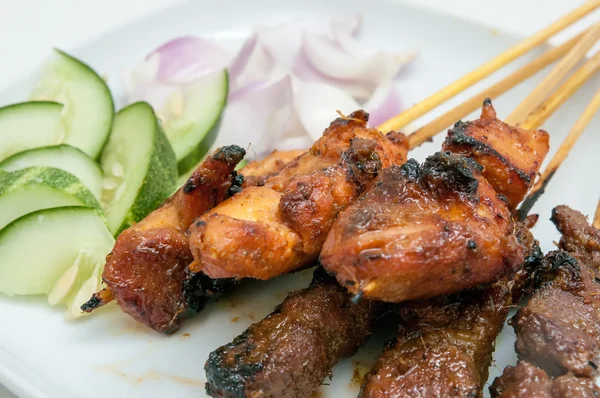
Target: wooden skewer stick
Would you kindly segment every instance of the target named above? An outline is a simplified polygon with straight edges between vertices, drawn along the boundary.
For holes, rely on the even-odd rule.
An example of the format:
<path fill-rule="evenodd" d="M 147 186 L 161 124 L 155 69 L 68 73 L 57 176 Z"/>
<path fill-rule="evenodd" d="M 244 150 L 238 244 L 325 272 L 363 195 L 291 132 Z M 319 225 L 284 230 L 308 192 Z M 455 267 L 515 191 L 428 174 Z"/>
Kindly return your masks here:
<path fill-rule="evenodd" d="M 600 69 L 600 51 L 586 62 L 563 84 L 547 99 L 541 104 L 528 116 L 526 120 L 521 123 L 521 127 L 530 130 L 537 129 L 569 98 L 593 75 Z"/>
<path fill-rule="evenodd" d="M 599 201 L 597 206 L 592 226 L 597 229 L 600 229 L 600 201 Z"/>
<path fill-rule="evenodd" d="M 546 98 L 552 91 L 568 74 L 576 65 L 580 61 L 585 57 L 587 53 L 600 38 L 600 22 L 588 31 L 583 37 L 553 69 L 544 79 L 513 111 L 504 121 L 508 124 L 514 125 L 526 118 L 528 114 Z"/>
<path fill-rule="evenodd" d="M 543 193 L 545 189 L 557 170 L 568 155 L 570 151 L 596 113 L 600 108 L 600 91 L 599 89 L 589 104 L 560 146 L 548 165 L 542 173 L 529 194 L 522 204 L 519 210 L 519 219 L 523 220 L 531 209 L 537 200 Z M 600 224 L 600 215 L 597 210 L 594 224 L 597 220 Z"/>
<path fill-rule="evenodd" d="M 442 131 L 455 123 L 480 107 L 483 101 L 487 98 L 496 98 L 537 73 L 548 65 L 567 54 L 582 38 L 585 34 L 585 32 L 560 45 L 551 49 L 538 58 L 527 64 L 492 86 L 482 91 L 414 132 L 409 137 L 409 145 L 411 149 L 416 147 L 429 140 Z"/>
<path fill-rule="evenodd" d="M 378 127 L 383 133 L 394 130 L 398 130 L 410 123 L 467 88 L 478 82 L 529 51 L 538 46 L 554 35 L 591 12 L 600 6 L 600 0 L 589 0 L 579 7 L 540 31 L 519 43 L 500 55 L 482 65 L 470 73 L 464 76 L 423 101 L 415 105 L 406 111 L 390 119 Z"/>

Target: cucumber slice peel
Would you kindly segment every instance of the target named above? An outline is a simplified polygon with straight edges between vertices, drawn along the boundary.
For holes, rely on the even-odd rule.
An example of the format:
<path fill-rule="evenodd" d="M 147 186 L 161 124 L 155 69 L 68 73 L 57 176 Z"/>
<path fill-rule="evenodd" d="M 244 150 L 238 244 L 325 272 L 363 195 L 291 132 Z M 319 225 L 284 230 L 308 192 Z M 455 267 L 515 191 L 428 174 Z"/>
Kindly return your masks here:
<path fill-rule="evenodd" d="M 35 166 L 43 166 L 56 168 L 64 170 L 76 177 L 87 187 L 98 200 L 100 200 L 102 181 L 102 170 L 96 162 L 79 149 L 66 145 L 56 145 L 26 150 L 15 154 L 6 159 L 0 163 L 0 170 L 9 171 L 14 171 Z"/>
<path fill-rule="evenodd" d="M 101 162 L 104 173 L 102 200 L 105 208 L 109 229 L 116 235 L 124 229 L 143 218 L 166 200 L 173 191 L 177 174 L 177 165 L 174 153 L 150 105 L 144 102 L 138 102 L 123 108 L 116 116 L 110 139 L 102 155 Z"/>
<path fill-rule="evenodd" d="M 98 157 L 108 139 L 114 114 L 114 104 L 110 91 L 102 78 L 89 66 L 72 56 L 62 51 L 55 49 L 53 55 L 46 65 L 41 78 L 31 93 L 30 100 L 51 100 L 65 104 L 62 115 L 65 132 L 65 137 L 63 142 L 80 149 L 94 159 Z"/>
<path fill-rule="evenodd" d="M 63 206 L 83 206 L 92 208 L 98 215 L 102 214 L 100 205 L 92 193 L 75 177 L 64 170 L 48 167 L 31 167 L 26 169 L 0 174 L 0 230 L 12 221 L 28 213 L 38 210 Z"/>

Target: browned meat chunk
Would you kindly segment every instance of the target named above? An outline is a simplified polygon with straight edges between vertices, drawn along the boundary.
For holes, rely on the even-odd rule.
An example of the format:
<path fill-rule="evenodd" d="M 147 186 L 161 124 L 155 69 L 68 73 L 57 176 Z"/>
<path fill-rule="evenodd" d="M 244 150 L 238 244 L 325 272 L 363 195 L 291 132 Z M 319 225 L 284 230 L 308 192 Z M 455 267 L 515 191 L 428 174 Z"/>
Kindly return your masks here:
<path fill-rule="evenodd" d="M 511 321 L 517 335 L 516 349 L 521 358 L 543 369 L 552 376 L 559 375 L 570 372 L 576 376 L 590 377 L 596 375 L 600 361 L 600 285 L 591 269 L 564 251 L 548 253 L 546 259 L 555 278 L 549 283 L 543 285 L 532 297 L 527 305 L 519 311 Z"/>
<path fill-rule="evenodd" d="M 490 388 L 491 397 L 512 398 L 519 398 L 523 397 L 538 398 L 553 398 L 552 391 L 552 381 L 546 372 L 526 362 L 521 362 L 516 366 L 508 366 L 504 371 L 501 377 L 497 377 Z"/>
<path fill-rule="evenodd" d="M 196 169 L 183 187 L 179 190 L 160 208 L 150 214 L 139 223 L 125 230 L 119 235 L 112 253 L 108 256 L 103 276 L 108 288 L 97 294 L 82 307 L 89 312 L 115 298 L 121 309 L 137 320 L 160 332 L 171 333 L 177 329 L 181 320 L 201 310 L 208 298 L 231 288 L 234 284 L 233 280 L 209 278 L 201 273 L 191 275 L 185 270 L 193 260 L 186 231 L 196 218 L 228 197 L 239 191 L 243 179 L 233 170 L 246 153 L 242 148 L 233 145 L 219 149 Z M 284 153 L 278 153 L 259 161 L 252 162 L 249 174 L 256 176 L 261 172 L 271 175 L 281 169 L 281 163 L 291 156 Z"/>
<path fill-rule="evenodd" d="M 493 398 L 592 398 L 600 397 L 600 390 L 589 378 L 578 378 L 571 374 L 567 374 L 552 380 L 545 371 L 527 362 L 521 362 L 517 365 L 507 367 L 501 377 L 497 378 L 490 388 L 490 393 Z"/>
<path fill-rule="evenodd" d="M 491 361 L 495 341 L 502 328 L 510 306 L 518 301 L 524 290 L 528 288 L 532 276 L 540 267 L 542 256 L 540 249 L 527 229 L 519 226 L 518 233 L 521 241 L 527 248 L 526 262 L 513 276 L 508 276 L 488 287 L 462 292 L 456 295 L 436 298 L 428 301 L 405 303 L 398 306 L 403 323 L 398 338 L 385 349 L 363 384 L 361 398 L 430 397 L 481 397 Z"/>
<path fill-rule="evenodd" d="M 530 131 L 508 125 L 497 118 L 496 113 L 490 101 L 486 101 L 480 118 L 472 122 L 459 122 L 449 131 L 443 149 L 472 158 L 484 167 L 483 175 L 490 183 L 496 191 L 507 199 L 510 208 L 514 209 L 523 199 L 533 184 L 543 161 L 549 149 L 549 136 L 544 130 Z"/>
<path fill-rule="evenodd" d="M 244 176 L 244 187 L 249 186 L 263 186 L 268 179 L 280 173 L 287 165 L 306 152 L 306 150 L 291 150 L 285 151 L 275 150 L 265 158 L 260 160 L 250 162 L 245 166 L 243 168 L 241 172 Z"/>
<path fill-rule="evenodd" d="M 178 329 L 180 320 L 201 309 L 214 286 L 210 280 L 201 276 L 186 277 L 186 268 L 192 260 L 187 237 L 184 232 L 194 219 L 236 191 L 239 185 L 234 169 L 245 154 L 245 150 L 233 145 L 219 149 L 196 169 L 185 185 L 180 189 L 160 208 L 150 214 L 140 222 L 123 231 L 118 237 L 112 252 L 107 256 L 107 260 L 103 273 L 103 280 L 108 290 L 92 297 L 89 302 L 83 305 L 82 310 L 90 311 L 107 301 L 107 296 L 115 298 L 120 308 L 138 321 L 161 333 L 171 333 Z M 185 287 L 185 281 L 198 285 L 209 282 L 204 291 L 193 291 Z"/>
<path fill-rule="evenodd" d="M 341 359 L 352 355 L 369 337 L 374 319 L 374 304 L 366 300 L 354 305 L 348 294 L 330 277 L 321 270 L 317 270 L 312 284 L 309 288 L 293 293 L 271 314 L 261 321 L 253 325 L 230 343 L 211 353 L 205 366 L 207 377 L 206 392 L 213 397 L 243 398 L 252 397 L 272 398 L 283 397 L 303 398 L 311 396 L 330 373 L 332 367 Z"/>
<path fill-rule="evenodd" d="M 447 152 L 438 152 L 426 160 L 422 167 L 414 159 L 402 166 L 393 166 L 383 171 L 369 191 L 339 216 L 324 244 L 320 259 L 326 269 L 337 276 L 338 281 L 354 294 L 362 294 L 367 298 L 392 302 L 426 298 L 456 292 L 493 281 L 523 263 L 523 249 L 514 236 L 514 224 L 510 211 L 491 186 L 481 175 L 481 167 L 470 159 Z"/>
<path fill-rule="evenodd" d="M 249 278 L 266 279 L 295 270 L 315 260 L 335 218 L 364 191 L 370 186 L 380 170 L 393 164 L 402 164 L 406 159 L 407 141 L 403 135 L 394 133 L 384 137 L 378 130 L 366 128 L 368 116 L 364 111 L 358 111 L 345 118 L 338 118 L 325 131 L 322 137 L 304 154 L 296 159 L 277 176 L 270 179 L 261 187 L 250 187 L 202 216 L 190 229 L 190 245 L 195 261 L 189 266 L 192 272 L 203 272 L 212 278 Z"/>
<path fill-rule="evenodd" d="M 563 205 L 555 208 L 552 213 L 552 220 L 562 235 L 559 245 L 562 249 L 569 252 L 580 259 L 597 272 L 600 271 L 600 230 L 591 226 L 585 216 L 579 212 Z"/>

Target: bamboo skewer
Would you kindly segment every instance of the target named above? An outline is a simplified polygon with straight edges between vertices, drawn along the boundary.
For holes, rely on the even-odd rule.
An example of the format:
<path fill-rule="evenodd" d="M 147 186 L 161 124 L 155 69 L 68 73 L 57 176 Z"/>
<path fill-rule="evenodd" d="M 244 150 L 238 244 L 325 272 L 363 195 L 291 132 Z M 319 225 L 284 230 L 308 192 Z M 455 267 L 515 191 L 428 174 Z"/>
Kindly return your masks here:
<path fill-rule="evenodd" d="M 599 200 L 596 210 L 595 215 L 593 221 L 592 226 L 597 229 L 600 229 L 600 202 Z"/>
<path fill-rule="evenodd" d="M 586 32 L 581 39 L 544 79 L 513 111 L 504 121 L 508 124 L 515 124 L 527 118 L 528 114 L 545 98 L 549 95 L 552 91 L 560 82 L 575 66 L 580 61 L 585 57 L 587 53 L 600 38 L 600 22 Z"/>
<path fill-rule="evenodd" d="M 538 58 L 529 63 L 492 86 L 484 90 L 417 130 L 409 136 L 409 142 L 410 148 L 414 148 L 431 139 L 437 134 L 474 111 L 478 109 L 486 98 L 496 98 L 537 73 L 550 64 L 566 54 L 577 45 L 585 33 L 581 34 L 558 46 L 551 49 Z"/>
<path fill-rule="evenodd" d="M 600 52 L 590 59 L 580 68 L 545 101 L 534 110 L 520 126 L 526 129 L 533 130 L 539 128 L 552 114 L 560 106 L 573 94 L 593 75 L 600 69 Z"/>
<path fill-rule="evenodd" d="M 592 100 L 586 108 L 560 146 L 548 165 L 542 173 L 529 194 L 522 204 L 519 210 L 519 219 L 523 220 L 541 195 L 559 167 L 566 158 L 574 145 L 600 108 L 600 89 L 594 96 Z M 593 223 L 600 222 L 598 211 Z"/>
<path fill-rule="evenodd" d="M 554 35 L 591 12 L 600 6 L 600 0 L 590 0 L 570 13 L 533 35 L 508 50 L 502 54 L 482 65 L 470 73 L 464 76 L 423 101 L 415 105 L 406 111 L 390 119 L 379 126 L 380 131 L 387 132 L 393 130 L 398 130 L 410 123 L 467 88 L 478 82 L 532 49 L 538 46 Z"/>

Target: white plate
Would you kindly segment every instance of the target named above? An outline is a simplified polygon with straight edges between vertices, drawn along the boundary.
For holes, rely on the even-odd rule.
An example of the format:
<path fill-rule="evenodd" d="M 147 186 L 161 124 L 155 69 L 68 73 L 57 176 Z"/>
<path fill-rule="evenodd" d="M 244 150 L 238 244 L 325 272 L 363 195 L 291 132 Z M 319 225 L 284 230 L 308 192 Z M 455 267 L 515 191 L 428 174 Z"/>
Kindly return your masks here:
<path fill-rule="evenodd" d="M 180 332 L 170 337 L 161 336 L 137 324 L 113 306 L 100 311 L 94 316 L 75 323 L 64 323 L 61 311 L 50 309 L 42 298 L 0 298 L 0 311 L 3 326 L 0 330 L 0 381 L 20 396 L 45 397 L 103 397 L 108 394 L 117 397 L 204 397 L 204 363 L 210 351 L 229 341 L 253 322 L 262 318 L 291 291 L 307 285 L 310 279 L 310 271 L 265 283 L 256 283 L 235 295 L 208 306 L 197 318 L 185 324 Z M 122 94 L 116 79 L 120 68 L 134 64 L 150 50 L 165 40 L 181 34 L 212 35 L 235 47 L 256 24 L 272 24 L 313 15 L 331 15 L 346 11 L 362 13 L 365 20 L 361 39 L 379 48 L 419 50 L 418 60 L 397 80 L 406 106 L 413 104 L 515 43 L 517 39 L 462 20 L 408 6 L 382 0 L 291 0 L 215 1 L 205 0 L 183 4 L 98 39 L 83 47 L 69 50 L 109 76 L 109 81 L 118 101 Z M 600 131 L 600 121 L 597 117 L 569 157 L 534 210 L 542 215 L 535 232 L 546 250 L 552 249 L 552 242 L 558 235 L 548 220 L 552 206 L 565 203 L 591 215 L 600 194 L 600 185 L 595 184 L 597 138 L 591 131 Z M 380 350 L 385 337 L 377 336 L 355 358 L 343 361 L 334 370 L 333 380 L 320 389 L 324 397 L 355 397 L 359 386 L 350 379 L 357 360 L 365 370 Z M 596 78 L 560 110 L 546 125 L 552 136 L 552 149 L 556 148 L 600 83 Z M 498 340 L 495 365 L 490 368 L 492 377 L 514 360 L 512 330 L 507 327 Z M 494 102 L 500 116 L 506 115 L 533 86 L 540 76 Z M 0 93 L 0 103 L 23 100 L 35 78 L 32 74 Z M 439 148 L 440 136 L 434 143 L 425 145 L 412 154 L 420 159 Z M 514 65 L 523 64 L 530 56 Z"/>

